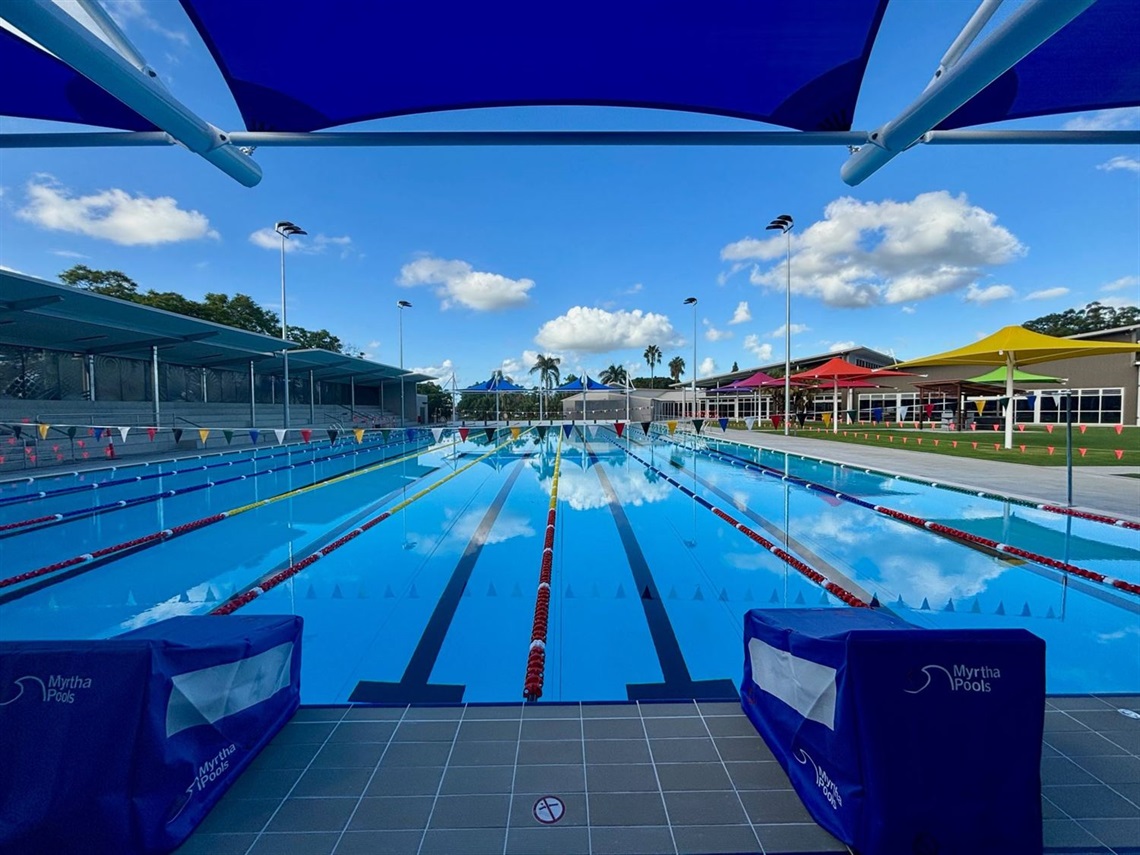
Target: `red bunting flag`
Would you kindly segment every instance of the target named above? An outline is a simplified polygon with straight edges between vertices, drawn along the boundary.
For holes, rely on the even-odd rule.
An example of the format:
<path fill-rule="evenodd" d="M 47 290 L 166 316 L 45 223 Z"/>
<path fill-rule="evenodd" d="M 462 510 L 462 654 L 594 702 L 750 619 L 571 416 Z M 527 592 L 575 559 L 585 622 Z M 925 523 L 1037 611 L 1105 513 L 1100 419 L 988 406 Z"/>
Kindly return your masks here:
<path fill-rule="evenodd" d="M 955 440 L 951 440 L 952 448 L 955 448 L 956 450 L 957 445 L 957 441 Z"/>
<path fill-rule="evenodd" d="M 1123 429 L 1123 425 L 1122 424 L 1118 424 L 1114 426 L 1114 429 L 1117 435 L 1121 434 Z"/>
<path fill-rule="evenodd" d="M 1024 432 L 1025 430 L 1025 426 L 1023 423 L 1019 423 L 1017 426 L 1019 432 Z"/>
<path fill-rule="evenodd" d="M 995 432 L 1000 430 L 1000 426 L 997 424 L 993 424 L 992 428 Z"/>
<path fill-rule="evenodd" d="M 994 443 L 994 446 L 995 450 L 1000 450 L 1001 446 L 1000 443 Z"/>
<path fill-rule="evenodd" d="M 1121 460 L 1124 452 L 1123 449 L 1115 449 L 1114 452 L 1116 459 Z"/>
<path fill-rule="evenodd" d="M 1079 424 L 1079 430 L 1081 434 L 1085 433 L 1087 429 L 1087 425 L 1083 424 Z"/>
<path fill-rule="evenodd" d="M 921 439 L 923 438 L 920 437 L 916 438 L 916 443 L 920 445 L 921 445 L 923 440 Z"/>
<path fill-rule="evenodd" d="M 1051 457 L 1053 455 L 1055 450 L 1055 446 L 1047 446 L 1048 453 Z"/>
<path fill-rule="evenodd" d="M 469 434 L 469 429 L 465 427 L 461 427 L 458 431 L 461 441 L 466 441 Z"/>
<path fill-rule="evenodd" d="M 1024 453 L 1026 448 L 1025 444 L 1021 444 L 1020 446 L 1019 444 L 1020 453 Z"/>
<path fill-rule="evenodd" d="M 970 428 L 972 431 L 976 431 L 977 427 L 976 423 L 975 422 L 971 422 L 970 424 Z"/>
<path fill-rule="evenodd" d="M 1047 432 L 1051 434 L 1053 432 L 1054 426 L 1053 424 L 1047 424 L 1046 427 Z"/>
<path fill-rule="evenodd" d="M 310 442 L 312 434 L 312 429 L 305 428 L 300 430 L 301 438 L 306 442 Z"/>
<path fill-rule="evenodd" d="M 977 444 L 976 440 L 975 442 L 971 442 L 972 447 L 975 451 L 977 448 L 978 442 Z"/>
<path fill-rule="evenodd" d="M 933 443 L 935 447 L 938 447 L 940 443 L 940 439 L 935 439 L 934 438 Z"/>
<path fill-rule="evenodd" d="M 1081 457 L 1084 458 L 1087 452 L 1087 448 L 1079 448 L 1078 450 Z"/>
<path fill-rule="evenodd" d="M 621 438 L 625 427 L 624 423 L 619 422 L 615 422 L 614 427 L 618 437 Z"/>
<path fill-rule="evenodd" d="M 146 430 L 148 437 L 150 441 L 154 441 L 157 431 L 156 427 L 148 427 Z"/>

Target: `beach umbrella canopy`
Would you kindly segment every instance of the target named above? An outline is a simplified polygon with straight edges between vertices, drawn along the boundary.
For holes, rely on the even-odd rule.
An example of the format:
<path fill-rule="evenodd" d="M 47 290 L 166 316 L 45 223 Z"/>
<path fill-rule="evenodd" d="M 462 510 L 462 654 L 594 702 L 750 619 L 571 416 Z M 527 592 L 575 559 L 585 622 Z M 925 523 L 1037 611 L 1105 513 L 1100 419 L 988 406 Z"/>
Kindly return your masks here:
<path fill-rule="evenodd" d="M 1013 378 L 1015 382 L 1064 383 L 1064 379 L 1043 375 L 1034 374 L 1020 369 L 1015 369 Z M 998 367 L 977 377 L 969 378 L 965 382 L 988 383 L 1004 383 L 1006 378 L 1006 368 Z"/>
<path fill-rule="evenodd" d="M 818 382 L 829 381 L 834 391 L 832 429 L 834 433 L 838 433 L 839 417 L 839 394 L 840 384 L 861 381 L 869 384 L 878 377 L 909 376 L 911 372 L 905 372 L 888 369 L 872 369 L 849 362 L 839 357 L 834 357 L 825 363 L 812 369 L 800 372 L 791 376 L 792 381 L 814 381 Z M 862 388 L 856 386 L 846 385 L 841 388 Z"/>
<path fill-rule="evenodd" d="M 1140 343 L 1090 341 L 1045 335 L 1019 326 L 1007 326 L 990 335 L 959 348 L 899 363 L 899 367 L 915 367 L 953 365 L 992 365 L 1005 366 L 1004 377 L 1007 398 L 1012 399 L 1015 371 L 1021 366 L 1072 358 L 1113 354 L 1134 353 L 1140 350 Z M 1006 409 L 1005 448 L 1012 448 L 1014 407 L 1010 406 Z"/>
<path fill-rule="evenodd" d="M 755 374 L 731 384 L 734 386 L 745 388 L 755 388 L 762 387 L 776 383 L 782 384 L 783 380 L 779 378 L 774 378 L 762 371 L 758 371 Z"/>

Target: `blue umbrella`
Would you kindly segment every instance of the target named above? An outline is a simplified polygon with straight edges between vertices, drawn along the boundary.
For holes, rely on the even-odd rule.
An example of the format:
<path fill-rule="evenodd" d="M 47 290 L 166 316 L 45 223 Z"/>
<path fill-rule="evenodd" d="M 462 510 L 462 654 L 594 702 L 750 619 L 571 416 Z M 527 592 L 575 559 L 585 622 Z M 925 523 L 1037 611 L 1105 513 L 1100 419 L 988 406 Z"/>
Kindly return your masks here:
<path fill-rule="evenodd" d="M 587 416 L 587 394 L 589 390 L 598 390 L 613 391 L 614 387 L 603 384 L 593 380 L 586 375 L 583 383 L 583 378 L 577 378 L 562 385 L 557 387 L 554 391 L 559 391 L 574 392 L 579 391 L 583 392 L 583 421 Z"/>

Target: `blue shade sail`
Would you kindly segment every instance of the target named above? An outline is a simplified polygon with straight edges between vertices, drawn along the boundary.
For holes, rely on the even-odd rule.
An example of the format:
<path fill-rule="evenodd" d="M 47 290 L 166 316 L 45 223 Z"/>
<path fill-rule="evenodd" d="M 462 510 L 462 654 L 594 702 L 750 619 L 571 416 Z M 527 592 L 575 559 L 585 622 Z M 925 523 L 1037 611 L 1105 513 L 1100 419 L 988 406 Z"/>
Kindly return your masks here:
<path fill-rule="evenodd" d="M 0 80 L 6 82 L 0 88 L 0 116 L 68 122 L 138 131 L 154 131 L 155 126 L 60 60 L 7 30 L 0 29 Z"/>
<path fill-rule="evenodd" d="M 803 130 L 849 130 L 868 56 L 888 0 L 710 0 L 701 4 L 674 0 L 588 0 L 542 3 L 507 0 L 491 4 L 437 0 L 331 0 L 325 3 L 211 0 L 180 0 L 221 68 L 249 130 L 302 132 L 382 117 L 464 108 L 533 105 L 584 105 L 658 108 L 742 117 Z"/>
<path fill-rule="evenodd" d="M 610 386 L 599 382 L 592 379 L 587 376 L 584 383 L 582 378 L 577 378 L 555 388 L 554 391 L 561 392 L 601 390 L 608 391 L 620 390 L 621 387 Z"/>
<path fill-rule="evenodd" d="M 941 123 L 938 129 L 950 129 L 1008 120 L 1061 113 L 1126 107 L 1140 105 L 1140 4 L 1133 0 L 1100 0 Z"/>

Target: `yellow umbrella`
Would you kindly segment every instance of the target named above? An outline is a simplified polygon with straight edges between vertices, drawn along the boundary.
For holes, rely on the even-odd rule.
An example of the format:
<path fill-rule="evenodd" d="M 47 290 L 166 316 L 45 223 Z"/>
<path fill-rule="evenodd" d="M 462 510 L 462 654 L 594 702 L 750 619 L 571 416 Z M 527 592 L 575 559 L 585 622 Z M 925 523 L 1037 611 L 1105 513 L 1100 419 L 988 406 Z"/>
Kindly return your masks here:
<path fill-rule="evenodd" d="M 1007 326 L 990 335 L 963 347 L 921 358 L 909 360 L 892 367 L 903 368 L 949 365 L 1005 365 L 1006 396 L 1009 400 L 1005 422 L 1005 448 L 1012 448 L 1014 409 L 1012 405 L 1014 376 L 1017 367 L 1062 359 L 1111 354 L 1140 352 L 1140 343 L 1104 342 L 1055 337 L 1035 332 L 1020 326 Z"/>

